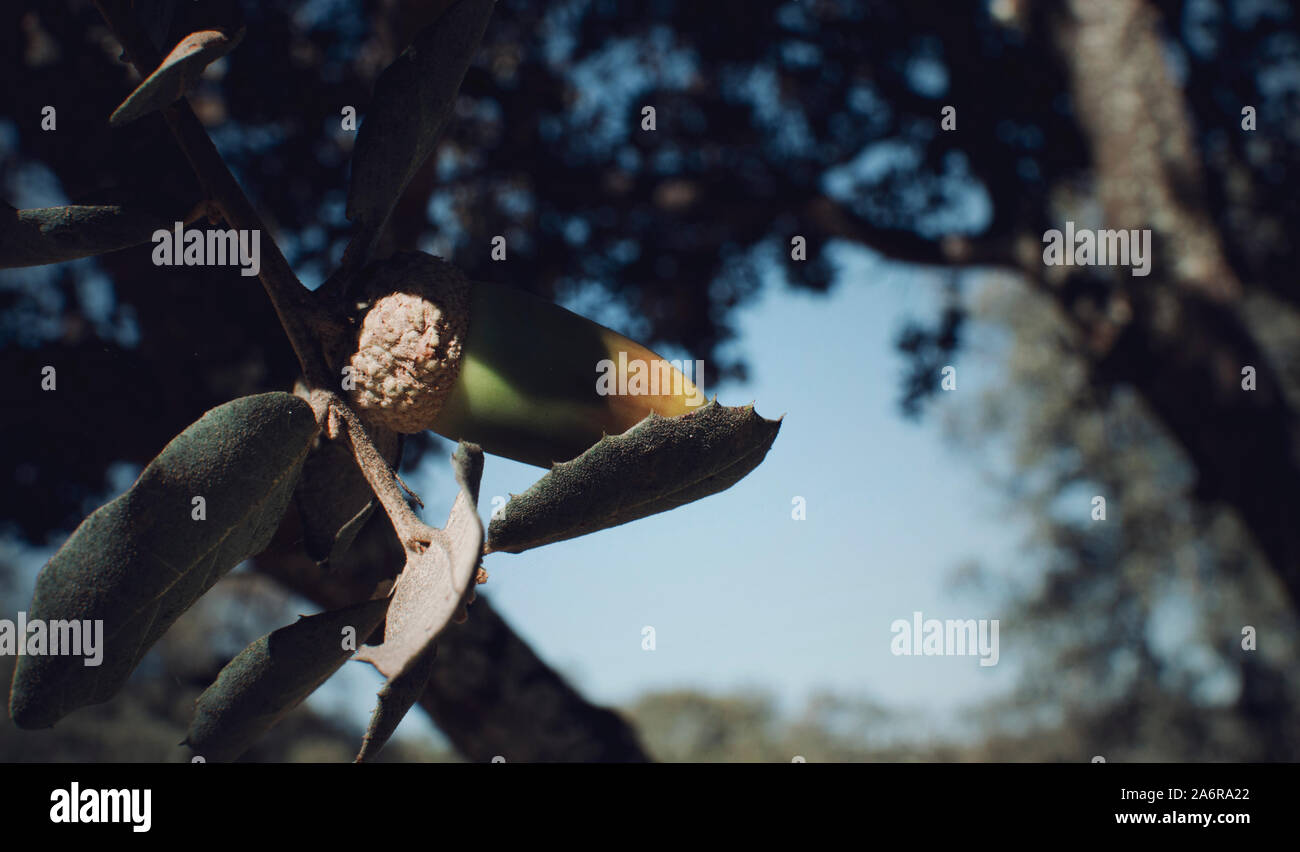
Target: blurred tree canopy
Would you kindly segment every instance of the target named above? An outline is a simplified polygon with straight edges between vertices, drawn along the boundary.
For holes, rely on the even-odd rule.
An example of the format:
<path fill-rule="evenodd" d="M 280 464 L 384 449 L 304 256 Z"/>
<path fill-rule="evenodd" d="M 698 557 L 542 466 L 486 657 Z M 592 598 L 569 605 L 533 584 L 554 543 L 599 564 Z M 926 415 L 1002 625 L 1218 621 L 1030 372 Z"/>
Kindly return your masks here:
<path fill-rule="evenodd" d="M 1041 363 L 1005 428 L 1033 430 L 1027 467 L 1049 452 L 1074 452 L 1076 469 L 1132 511 L 1104 553 L 1059 525 L 1050 544 L 1075 554 L 1049 587 L 1044 618 L 1086 606 L 1139 632 L 1150 617 L 1146 585 L 1173 566 L 1195 564 L 1203 591 L 1246 595 L 1241 565 L 1251 561 L 1260 601 L 1282 589 L 1287 619 L 1300 601 L 1300 370 L 1294 329 L 1267 320 L 1300 310 L 1294 225 L 1300 202 L 1300 37 L 1294 5 L 1277 0 L 1076 0 L 1072 1 L 660 0 L 632 5 L 605 0 L 500 0 L 443 142 L 400 201 L 382 249 L 421 248 L 449 257 L 470 274 L 570 301 L 617 330 L 710 361 L 714 376 L 743 377 L 744 360 L 730 349 L 733 310 L 758 292 L 761 271 L 778 264 L 790 286 L 825 292 L 835 279 L 824 248 L 839 239 L 896 260 L 953 270 L 954 303 L 932 321 L 903 330 L 898 343 L 913 365 L 901 394 L 904 411 L 918 416 L 966 339 L 965 268 L 1011 274 L 1040 296 L 1033 313 Z M 145 245 L 88 261 L 0 272 L 0 357 L 15 389 L 6 397 L 0 514 L 12 532 L 35 544 L 59 538 L 100 501 L 120 463 L 140 465 L 201 412 L 234 396 L 292 385 L 294 360 L 258 283 L 221 267 L 154 267 Z M 374 77 L 447 0 L 276 0 L 243 6 L 249 36 L 200 83 L 191 101 L 305 281 L 322 281 L 338 262 L 349 230 L 343 211 L 351 133 L 339 125 L 344 106 L 364 115 Z M 111 131 L 106 118 L 135 82 L 91 3 L 16 1 L 0 11 L 0 73 L 10 84 L 0 105 L 0 195 L 13 207 L 128 201 L 180 219 L 203 195 L 157 115 Z M 1044 266 L 1042 234 L 1069 219 L 1084 227 L 1152 229 L 1154 258 L 1147 278 L 1117 268 Z M 225 3 L 134 2 L 161 47 L 225 11 Z M 38 402 L 40 366 L 58 364 L 62 394 Z M 1124 669 L 1145 684 L 1157 664 L 1132 648 Z M 1190 515 L 1172 520 L 1158 497 L 1174 487 Z M 1089 665 L 1113 667 L 1114 648 L 1087 648 Z M 489 262 L 490 239 L 507 237 L 508 262 Z M 404 465 L 415 465 L 431 439 L 409 440 Z M 791 261 L 790 239 L 807 239 L 808 261 Z M 57 108 L 57 132 L 41 130 L 42 107 Z M 1066 474 L 1032 499 L 1042 504 L 1071 479 Z M 1243 367 L 1256 369 L 1256 390 L 1241 389 Z M 1152 568 L 1136 579 L 1125 565 L 1131 557 Z M 954 130 L 940 127 L 947 105 L 956 108 Z M 643 130 L 644 106 L 654 107 L 655 130 Z M 298 589 L 320 601 L 329 590 Z"/>

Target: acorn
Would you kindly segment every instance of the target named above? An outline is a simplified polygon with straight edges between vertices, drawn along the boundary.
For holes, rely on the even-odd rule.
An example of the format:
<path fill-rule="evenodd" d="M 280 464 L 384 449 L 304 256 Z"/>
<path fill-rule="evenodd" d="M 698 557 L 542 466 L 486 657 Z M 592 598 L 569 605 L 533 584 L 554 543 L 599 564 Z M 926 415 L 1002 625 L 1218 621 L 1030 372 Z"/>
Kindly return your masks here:
<path fill-rule="evenodd" d="M 477 443 L 487 452 L 543 467 L 578 456 L 607 434 L 621 434 L 653 412 L 669 418 L 695 410 L 708 400 L 682 370 L 643 345 L 544 299 L 509 286 L 467 281 L 454 266 L 423 252 L 403 252 L 368 269 L 356 344 L 349 360 L 355 382 L 351 397 L 362 418 L 408 434 L 428 428 L 447 438 Z"/>

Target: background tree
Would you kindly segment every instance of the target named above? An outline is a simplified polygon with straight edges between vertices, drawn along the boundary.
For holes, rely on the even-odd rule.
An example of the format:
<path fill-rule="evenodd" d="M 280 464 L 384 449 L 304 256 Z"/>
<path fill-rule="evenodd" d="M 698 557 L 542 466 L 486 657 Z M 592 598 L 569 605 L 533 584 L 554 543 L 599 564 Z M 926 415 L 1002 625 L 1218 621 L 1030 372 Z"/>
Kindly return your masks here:
<path fill-rule="evenodd" d="M 1005 599 L 1006 618 L 1035 648 L 1016 689 L 982 711 L 987 752 L 1007 759 L 1074 760 L 1079 753 L 1099 754 L 1113 761 L 1296 760 L 1300 711 L 1295 684 L 1296 625 L 1282 584 L 1231 509 L 1196 500 L 1194 469 L 1142 398 L 1128 389 L 1101 396 L 1088 387 L 1083 348 L 1071 330 L 1062 328 L 1049 301 L 1008 276 L 994 276 L 979 288 L 972 315 L 977 328 L 998 332 L 1007 342 L 999 372 L 1006 382 L 986 391 L 979 405 L 951 410 L 946 429 L 970 457 L 991 460 L 998 455 L 980 450 L 1010 431 L 1014 468 L 985 463 L 986 471 L 1006 498 L 1005 513 L 1032 519 L 1030 547 L 1044 571 L 1022 578 L 978 566 L 958 576 Z M 1300 330 L 1294 315 L 1262 310 L 1246 316 L 1262 341 L 1294 341 Z M 1094 496 L 1106 497 L 1105 521 L 1093 517 Z M 1288 372 L 1287 394 L 1300 390 L 1295 372 Z"/>

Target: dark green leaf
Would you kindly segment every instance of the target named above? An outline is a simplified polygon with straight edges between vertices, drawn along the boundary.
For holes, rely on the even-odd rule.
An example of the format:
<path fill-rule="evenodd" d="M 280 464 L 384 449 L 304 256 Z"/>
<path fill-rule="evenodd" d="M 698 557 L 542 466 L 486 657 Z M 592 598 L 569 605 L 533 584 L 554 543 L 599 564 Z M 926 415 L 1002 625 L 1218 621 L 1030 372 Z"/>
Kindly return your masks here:
<path fill-rule="evenodd" d="M 758 417 L 751 406 L 723 407 L 714 400 L 698 411 L 667 419 L 654 413 L 622 435 L 607 436 L 576 459 L 556 465 L 524 494 L 514 496 L 490 523 L 487 550 L 517 553 L 537 546 L 583 535 L 665 511 L 724 490 L 742 478 L 762 461 L 776 437 L 781 422 Z"/>
<path fill-rule="evenodd" d="M 357 533 L 372 514 L 376 503 L 373 492 L 361 471 L 346 440 L 333 441 L 323 435 L 306 460 L 295 494 L 295 499 L 302 524 L 304 546 L 308 554 L 319 563 L 326 563 L 341 556 L 351 544 Z M 396 466 L 400 436 L 384 428 L 371 426 L 368 430 L 377 449 L 390 465 Z"/>
<path fill-rule="evenodd" d="M 382 621 L 389 603 L 388 596 L 305 618 L 258 639 L 227 664 L 214 682 L 198 699 L 186 742 L 195 753 L 210 761 L 233 761 L 340 668 Z"/>
<path fill-rule="evenodd" d="M 363 264 L 402 192 L 433 151 L 441 131 L 453 111 L 459 87 L 487 25 L 495 0 L 459 0 L 431 24 L 420 31 L 411 44 L 378 78 L 370 106 L 360 128 L 352 159 L 352 172 L 346 209 L 347 217 L 360 227 L 352 242 L 360 246 Z"/>
<path fill-rule="evenodd" d="M 126 493 L 97 510 L 82 523 L 38 575 L 29 619 L 103 621 L 102 662 L 90 667 L 82 656 L 27 655 L 19 658 L 10 697 L 10 715 L 21 728 L 49 727 L 73 709 L 106 700 L 115 694 L 150 647 L 186 609 L 234 566 L 267 546 L 288 503 L 317 428 L 310 405 L 288 393 L 270 393 L 240 398 L 213 409 L 170 442 Z M 202 497 L 206 517 L 197 519 L 196 497 Z"/>
<path fill-rule="evenodd" d="M 173 222 L 151 212 L 114 205 L 83 205 L 17 210 L 7 205 L 0 205 L 0 268 L 22 267 L 56 263 L 109 252 L 148 242 L 156 230 L 172 228 Z"/>

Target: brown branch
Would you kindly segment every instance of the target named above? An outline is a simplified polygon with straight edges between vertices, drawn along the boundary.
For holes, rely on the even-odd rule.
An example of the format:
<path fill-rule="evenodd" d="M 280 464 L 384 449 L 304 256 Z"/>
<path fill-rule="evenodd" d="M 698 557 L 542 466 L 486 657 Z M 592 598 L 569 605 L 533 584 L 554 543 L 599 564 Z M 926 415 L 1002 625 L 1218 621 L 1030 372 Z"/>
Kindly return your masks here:
<path fill-rule="evenodd" d="M 432 540 L 433 529 L 421 521 L 406 501 L 403 490 L 405 486 L 375 447 L 360 419 L 336 394 L 323 388 L 312 391 L 312 406 L 321 421 L 321 410 L 326 409 L 325 417 L 331 421 L 336 416 L 342 420 L 357 463 L 390 519 L 404 548 L 409 552 L 420 552 L 418 545 L 427 544 Z"/>
<path fill-rule="evenodd" d="M 1110 306 L 1065 304 L 1061 291 L 1053 295 L 1076 320 L 1093 347 L 1092 376 L 1104 386 L 1132 385 L 1185 451 L 1198 472 L 1196 498 L 1204 502 L 1221 501 L 1235 510 L 1286 590 L 1295 609 L 1300 607 L 1300 450 L 1296 437 L 1300 418 L 1285 393 L 1280 372 L 1240 307 L 1243 286 L 1226 257 L 1223 239 L 1210 212 L 1203 174 L 1204 153 L 1198 149 L 1186 95 L 1171 75 L 1164 54 L 1158 6 L 1146 0 L 1116 0 L 1103 6 L 1082 2 L 1054 9 L 1049 23 L 1064 68 L 1069 72 L 1079 127 L 1090 143 L 1098 195 L 1107 227 L 1151 230 L 1150 276 L 1134 278 L 1122 272 L 1112 279 Z M 1241 370 L 1248 365 L 1256 370 L 1255 390 L 1243 390 Z M 1030 277 L 1044 274 L 1039 264 Z"/>
<path fill-rule="evenodd" d="M 1184 290 L 1222 304 L 1238 302 L 1243 289 L 1226 258 L 1223 242 L 1211 216 L 1202 167 L 1204 156 L 1196 144 L 1190 107 L 1169 68 L 1157 7 L 1146 0 L 1113 0 L 1107 4 L 1078 3 L 1055 10 L 1054 36 L 1070 81 L 1079 127 L 1091 145 L 1098 194 L 1108 228 L 1152 230 L 1155 239 L 1153 263 L 1167 268 L 1166 277 Z"/>

